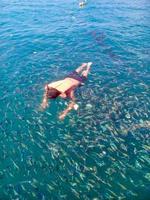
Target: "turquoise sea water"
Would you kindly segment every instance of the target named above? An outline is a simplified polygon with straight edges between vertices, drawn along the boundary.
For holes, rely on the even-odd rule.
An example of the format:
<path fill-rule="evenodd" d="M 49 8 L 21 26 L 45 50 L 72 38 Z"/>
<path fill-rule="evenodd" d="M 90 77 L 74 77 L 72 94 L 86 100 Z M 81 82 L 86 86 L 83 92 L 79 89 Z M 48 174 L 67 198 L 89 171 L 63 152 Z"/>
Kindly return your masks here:
<path fill-rule="evenodd" d="M 149 0 L 130 1 L 126 0 L 89 0 L 84 8 L 79 8 L 78 1 L 60 0 L 37 0 L 1 0 L 0 25 L 0 154 L 0 200 L 30 200 L 34 199 L 45 200 L 74 200 L 78 199 L 85 200 L 146 200 L 150 195 L 150 87 L 150 28 L 150 7 Z M 71 112 L 64 121 L 58 121 L 58 115 L 66 106 L 64 100 L 51 101 L 49 108 L 44 112 L 40 112 L 39 108 L 42 98 L 44 85 L 49 82 L 61 79 L 83 62 L 94 62 L 86 85 L 76 91 L 77 102 L 80 110 Z"/>

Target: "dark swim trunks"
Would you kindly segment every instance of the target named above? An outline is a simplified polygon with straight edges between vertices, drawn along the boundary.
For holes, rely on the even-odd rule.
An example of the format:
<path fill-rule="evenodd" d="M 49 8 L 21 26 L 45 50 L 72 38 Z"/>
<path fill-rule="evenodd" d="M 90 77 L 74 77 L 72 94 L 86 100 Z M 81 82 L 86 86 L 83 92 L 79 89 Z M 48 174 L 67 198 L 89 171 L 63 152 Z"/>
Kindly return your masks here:
<path fill-rule="evenodd" d="M 82 83 L 86 80 L 86 77 L 82 76 L 79 75 L 76 71 L 72 71 L 71 73 L 66 76 L 66 78 L 71 78 L 76 80 Z"/>

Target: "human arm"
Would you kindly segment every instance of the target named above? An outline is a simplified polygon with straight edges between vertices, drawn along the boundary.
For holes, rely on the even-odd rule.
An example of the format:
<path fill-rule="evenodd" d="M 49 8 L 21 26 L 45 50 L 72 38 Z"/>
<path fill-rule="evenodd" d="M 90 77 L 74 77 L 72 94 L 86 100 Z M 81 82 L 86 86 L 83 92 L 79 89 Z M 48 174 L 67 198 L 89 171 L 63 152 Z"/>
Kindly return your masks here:
<path fill-rule="evenodd" d="M 71 101 L 65 110 L 59 115 L 59 119 L 62 120 L 63 120 L 68 113 L 73 109 L 74 109 L 75 103 L 76 105 L 75 100 L 74 91 L 73 89 L 70 93 L 69 97 L 70 97 L 72 101 Z"/>
<path fill-rule="evenodd" d="M 59 119 L 62 120 L 63 120 L 68 113 L 74 108 L 75 102 L 71 101 L 73 102 L 70 102 L 67 108 L 59 115 Z"/>
<path fill-rule="evenodd" d="M 48 106 L 48 102 L 47 91 L 47 84 L 45 87 L 45 91 L 43 97 L 42 103 L 41 104 L 41 108 L 44 109 Z"/>

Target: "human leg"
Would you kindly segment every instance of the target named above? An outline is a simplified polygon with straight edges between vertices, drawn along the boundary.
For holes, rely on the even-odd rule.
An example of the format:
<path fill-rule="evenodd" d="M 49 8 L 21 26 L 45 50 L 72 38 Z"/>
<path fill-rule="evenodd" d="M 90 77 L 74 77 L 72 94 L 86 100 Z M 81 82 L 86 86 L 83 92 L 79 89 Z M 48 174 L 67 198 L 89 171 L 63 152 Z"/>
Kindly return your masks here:
<path fill-rule="evenodd" d="M 87 65 L 87 63 L 83 63 L 82 65 L 78 67 L 75 71 L 78 73 L 80 73 Z"/>
<path fill-rule="evenodd" d="M 82 72 L 81 74 L 83 77 L 87 77 L 90 70 L 90 68 L 92 64 L 92 62 L 88 62 L 90 63 L 87 63 L 87 69 Z"/>

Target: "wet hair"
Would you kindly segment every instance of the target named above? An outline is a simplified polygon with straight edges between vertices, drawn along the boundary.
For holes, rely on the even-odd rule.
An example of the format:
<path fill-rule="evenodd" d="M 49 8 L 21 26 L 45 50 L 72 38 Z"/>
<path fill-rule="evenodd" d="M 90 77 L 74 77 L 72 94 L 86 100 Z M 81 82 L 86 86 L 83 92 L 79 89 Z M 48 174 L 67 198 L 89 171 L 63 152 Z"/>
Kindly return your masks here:
<path fill-rule="evenodd" d="M 47 87 L 47 97 L 51 99 L 53 99 L 57 97 L 62 93 L 57 90 L 57 89 L 49 87 L 48 89 Z"/>

